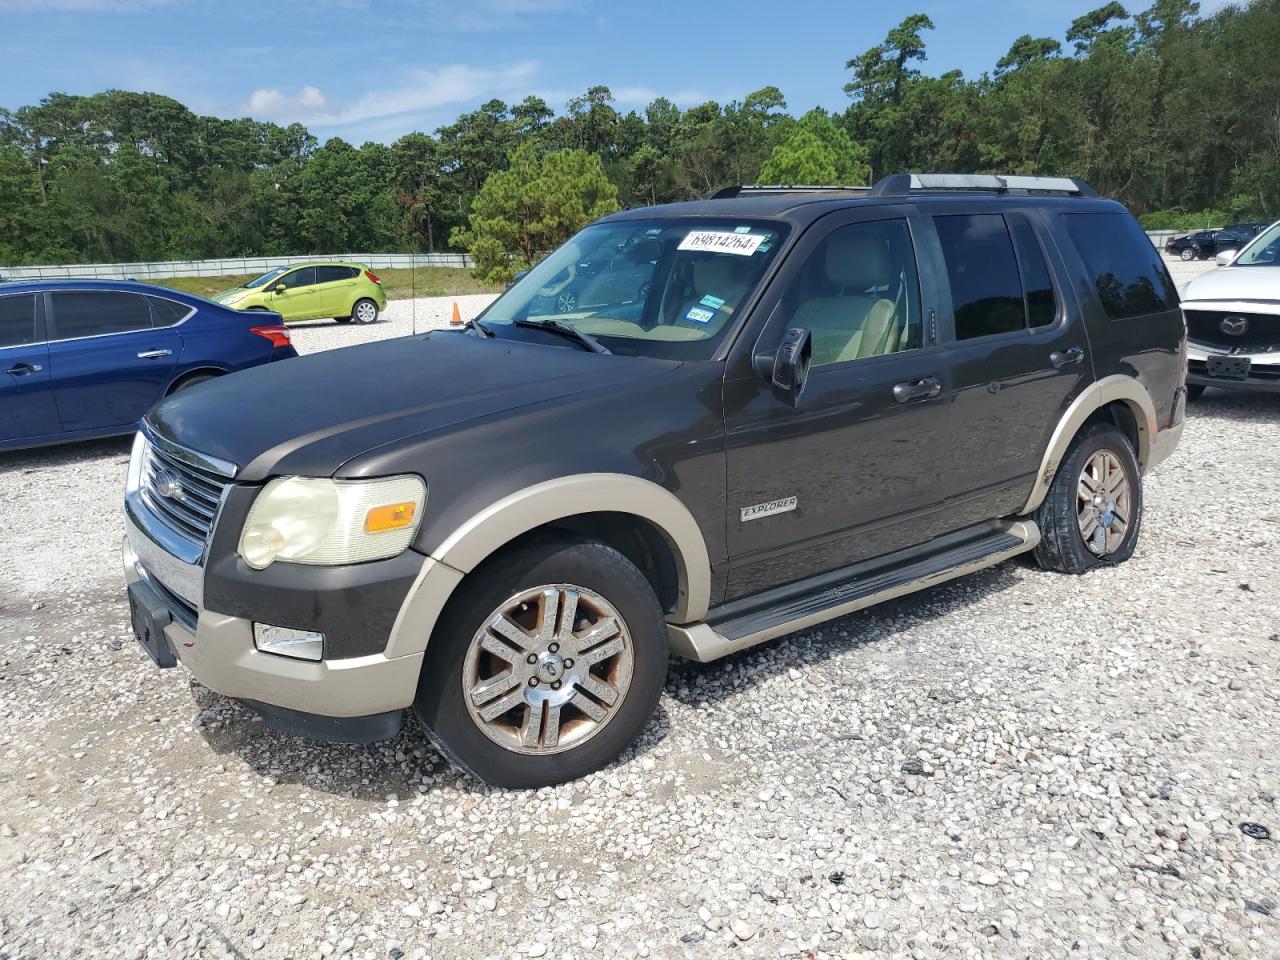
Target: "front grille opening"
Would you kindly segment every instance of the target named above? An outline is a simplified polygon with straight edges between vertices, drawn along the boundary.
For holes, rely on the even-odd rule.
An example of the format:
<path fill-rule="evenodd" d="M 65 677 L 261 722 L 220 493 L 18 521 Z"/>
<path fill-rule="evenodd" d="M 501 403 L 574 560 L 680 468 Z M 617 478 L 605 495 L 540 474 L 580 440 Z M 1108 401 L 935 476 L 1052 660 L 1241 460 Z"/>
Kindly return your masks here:
<path fill-rule="evenodd" d="M 148 507 L 162 520 L 176 531 L 189 539 L 202 543 L 207 541 L 227 482 L 222 476 L 195 467 L 166 453 L 153 443 L 148 443 L 143 463 L 141 493 Z"/>

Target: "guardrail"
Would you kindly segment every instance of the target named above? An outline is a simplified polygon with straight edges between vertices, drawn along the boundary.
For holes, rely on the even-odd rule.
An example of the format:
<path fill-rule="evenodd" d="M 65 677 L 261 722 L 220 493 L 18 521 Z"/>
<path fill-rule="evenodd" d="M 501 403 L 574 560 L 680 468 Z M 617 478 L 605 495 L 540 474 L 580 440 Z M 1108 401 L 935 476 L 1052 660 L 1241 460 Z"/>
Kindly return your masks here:
<path fill-rule="evenodd" d="M 348 253 L 332 256 L 240 257 L 207 260 L 0 267 L 0 276 L 16 279 L 55 279 L 59 278 L 132 279 L 144 280 L 191 276 L 218 276 L 265 273 L 270 270 L 302 263 L 331 260 L 365 264 L 371 269 L 407 269 L 413 267 L 440 267 L 464 269 L 475 267 L 469 255 L 454 253 L 404 254 Z"/>

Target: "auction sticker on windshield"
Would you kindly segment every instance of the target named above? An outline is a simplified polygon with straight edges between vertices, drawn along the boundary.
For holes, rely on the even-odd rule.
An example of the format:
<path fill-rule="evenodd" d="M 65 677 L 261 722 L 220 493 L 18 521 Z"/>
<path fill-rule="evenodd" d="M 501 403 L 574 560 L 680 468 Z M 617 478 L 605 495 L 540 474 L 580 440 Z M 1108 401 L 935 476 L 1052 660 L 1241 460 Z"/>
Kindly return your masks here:
<path fill-rule="evenodd" d="M 691 231 L 679 244 L 678 250 L 706 251 L 749 256 L 754 254 L 766 237 L 762 235 L 741 234 L 734 232 L 708 231 Z"/>

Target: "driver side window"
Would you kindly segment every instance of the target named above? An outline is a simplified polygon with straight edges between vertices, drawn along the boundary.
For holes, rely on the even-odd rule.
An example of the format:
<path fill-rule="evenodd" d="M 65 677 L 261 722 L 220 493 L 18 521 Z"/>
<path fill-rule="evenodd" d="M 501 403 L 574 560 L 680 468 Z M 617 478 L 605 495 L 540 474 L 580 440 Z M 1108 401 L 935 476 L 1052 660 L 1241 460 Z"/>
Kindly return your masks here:
<path fill-rule="evenodd" d="M 783 306 L 790 319 L 786 327 L 809 329 L 812 339 L 812 366 L 817 367 L 921 348 L 923 341 L 919 287 L 914 250 L 908 225 L 904 218 L 851 224 L 832 230 L 803 264 L 784 297 Z"/>

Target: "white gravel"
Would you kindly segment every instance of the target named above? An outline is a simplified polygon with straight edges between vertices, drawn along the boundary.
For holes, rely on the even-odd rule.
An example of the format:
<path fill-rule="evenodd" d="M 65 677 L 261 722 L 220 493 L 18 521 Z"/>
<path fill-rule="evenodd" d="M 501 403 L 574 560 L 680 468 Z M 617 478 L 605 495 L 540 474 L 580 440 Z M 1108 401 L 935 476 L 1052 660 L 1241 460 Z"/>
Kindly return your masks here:
<path fill-rule="evenodd" d="M 1072 579 L 1014 562 L 704 667 L 675 660 L 658 714 L 637 748 L 608 770 L 579 782 L 534 792 L 495 792 L 453 772 L 410 723 L 397 741 L 366 747 L 313 744 L 267 732 L 251 713 L 193 684 L 179 671 L 156 672 L 131 641 L 116 561 L 125 442 L 116 440 L 0 457 L 0 958 L 95 957 L 623 958 L 746 957 L 1268 958 L 1280 956 L 1280 533 L 1280 399 L 1211 391 L 1194 407 L 1179 453 L 1148 480 L 1144 534 L 1132 562 Z M 300 350 L 380 336 L 392 324 L 370 328 L 299 327 Z M 1273 840 L 1246 836 L 1246 823 L 1269 826 Z"/>

